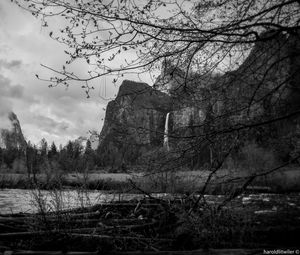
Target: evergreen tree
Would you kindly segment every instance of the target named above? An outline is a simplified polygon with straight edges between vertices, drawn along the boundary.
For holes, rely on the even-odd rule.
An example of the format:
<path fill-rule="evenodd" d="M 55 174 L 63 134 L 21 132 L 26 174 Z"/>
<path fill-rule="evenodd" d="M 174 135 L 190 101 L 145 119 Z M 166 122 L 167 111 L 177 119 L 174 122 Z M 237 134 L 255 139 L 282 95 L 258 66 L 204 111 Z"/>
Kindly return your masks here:
<path fill-rule="evenodd" d="M 2 160 L 3 153 L 2 152 L 2 148 L 0 146 L 0 167 L 1 167 L 3 159 Z"/>
<path fill-rule="evenodd" d="M 13 161 L 14 162 L 16 158 L 18 158 L 20 153 L 18 149 L 16 148 L 11 147 L 4 149 L 2 153 L 3 153 L 3 161 L 8 167 L 8 168 L 12 169 L 13 165 Z"/>
<path fill-rule="evenodd" d="M 53 158 L 57 156 L 58 152 L 57 153 L 57 148 L 54 142 L 52 142 L 50 149 L 49 153 L 48 151 L 48 156 L 49 158 Z"/>
<path fill-rule="evenodd" d="M 40 141 L 40 153 L 42 157 L 43 157 L 47 156 L 48 148 L 48 144 L 45 138 L 41 138 L 43 139 Z"/>
<path fill-rule="evenodd" d="M 88 139 L 86 143 L 85 152 L 85 154 L 87 154 L 91 153 L 92 149 L 91 145 L 91 141 Z"/>
<path fill-rule="evenodd" d="M 68 157 L 71 158 L 73 157 L 74 151 L 74 147 L 72 141 L 69 141 L 67 145 L 66 146 L 66 152 Z"/>
<path fill-rule="evenodd" d="M 28 144 L 27 142 L 26 153 L 26 160 L 27 170 L 28 174 L 34 174 L 38 172 L 41 159 L 40 161 L 40 156 L 38 152 L 38 150 L 35 145 L 32 145 L 29 140 Z"/>
<path fill-rule="evenodd" d="M 93 169 L 95 167 L 96 157 L 95 151 L 93 150 L 91 145 L 91 141 L 88 139 L 86 143 L 86 146 L 83 158 L 84 162 L 85 160 L 86 168 L 89 170 Z"/>

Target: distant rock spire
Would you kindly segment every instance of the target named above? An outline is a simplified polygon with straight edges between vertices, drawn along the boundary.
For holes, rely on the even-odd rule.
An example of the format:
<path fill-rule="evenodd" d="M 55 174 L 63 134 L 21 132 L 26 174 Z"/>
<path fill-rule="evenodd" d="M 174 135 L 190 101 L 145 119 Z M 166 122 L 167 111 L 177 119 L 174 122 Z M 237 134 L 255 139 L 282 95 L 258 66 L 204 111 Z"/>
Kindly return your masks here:
<path fill-rule="evenodd" d="M 0 147 L 3 148 L 12 148 L 25 149 L 27 144 L 22 132 L 21 126 L 16 114 L 13 112 L 9 112 L 8 115 L 8 119 L 10 123 L 10 128 L 0 128 Z"/>

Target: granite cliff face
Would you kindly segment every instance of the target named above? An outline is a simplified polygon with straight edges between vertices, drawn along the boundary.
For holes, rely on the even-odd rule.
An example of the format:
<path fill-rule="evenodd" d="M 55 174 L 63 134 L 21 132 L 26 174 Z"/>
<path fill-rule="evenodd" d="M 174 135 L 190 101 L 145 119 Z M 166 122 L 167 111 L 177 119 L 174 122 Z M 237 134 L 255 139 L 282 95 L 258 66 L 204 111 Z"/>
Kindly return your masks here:
<path fill-rule="evenodd" d="M 19 121 L 15 113 L 11 112 L 8 115 L 8 117 L 10 128 L 1 128 L 0 131 L 0 147 L 3 148 L 9 149 L 11 148 L 15 148 L 22 149 L 26 147 L 26 142 L 22 132 L 21 126 Z"/>
<path fill-rule="evenodd" d="M 158 146 L 162 146 L 163 142 L 163 134 L 166 114 L 171 110 L 170 105 L 170 97 L 162 92 L 155 90 L 147 84 L 125 80 L 121 85 L 116 99 L 110 102 L 107 107 L 104 125 L 100 134 L 99 145 L 99 152 L 103 162 L 109 165 L 120 165 L 124 163 L 133 162 L 144 152 L 151 148 Z"/>
<path fill-rule="evenodd" d="M 183 72 L 169 63 L 165 63 L 162 73 L 152 88 L 146 84 L 124 81 L 120 88 L 117 98 L 108 104 L 105 122 L 100 137 L 100 151 L 111 152 L 104 155 L 116 155 L 109 158 L 108 163 L 118 158 L 125 162 L 133 162 L 140 155 L 152 148 L 162 146 L 165 121 L 167 112 L 169 112 L 168 131 L 170 137 L 179 137 L 201 134 L 208 131 L 218 132 L 227 128 L 252 124 L 271 120 L 292 114 L 292 117 L 279 122 L 271 122 L 265 126 L 251 129 L 244 138 L 259 143 L 263 146 L 278 146 L 275 141 L 292 137 L 296 138 L 285 153 L 287 154 L 296 149 L 300 132 L 300 119 L 294 113 L 300 110 L 300 45 L 299 34 L 289 35 L 269 31 L 261 34 L 261 41 L 255 45 L 246 59 L 237 70 L 221 75 L 205 75 L 191 74 L 187 81 L 185 81 Z M 212 155 L 212 149 L 204 146 L 195 154 Z M 170 143 L 171 148 L 178 146 L 178 139 L 173 139 Z M 203 164 L 205 160 L 198 163 Z"/>

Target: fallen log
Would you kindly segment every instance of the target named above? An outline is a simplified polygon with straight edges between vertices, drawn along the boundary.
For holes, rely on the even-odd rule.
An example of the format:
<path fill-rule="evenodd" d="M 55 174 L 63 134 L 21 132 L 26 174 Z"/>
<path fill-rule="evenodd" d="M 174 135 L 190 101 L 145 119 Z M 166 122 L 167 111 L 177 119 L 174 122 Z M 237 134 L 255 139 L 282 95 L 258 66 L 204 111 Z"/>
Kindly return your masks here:
<path fill-rule="evenodd" d="M 117 252 L 107 252 L 104 254 L 111 255 L 249 255 L 262 254 L 263 249 L 200 249 L 202 250 L 182 251 L 139 251 Z M 89 255 L 87 254 L 96 255 L 100 252 L 76 252 L 72 251 L 68 252 L 58 251 L 32 251 L 28 250 L 26 251 L 20 250 L 18 251 L 6 251 L 5 254 L 16 255 L 26 255 L 30 254 L 35 255 Z"/>
<path fill-rule="evenodd" d="M 0 221 L 1 223 L 4 222 L 25 222 L 23 221 L 30 219 L 27 217 L 0 217 Z"/>
<path fill-rule="evenodd" d="M 96 255 L 100 253 L 96 252 L 72 252 L 54 251 L 36 251 L 26 250 L 26 251 L 21 250 L 19 251 L 7 251 L 3 254 L 12 255 L 26 255 L 30 254 L 35 255 L 91 255 L 89 254 L 94 255 L 94 254 Z"/>
<path fill-rule="evenodd" d="M 134 207 L 139 203 L 123 203 L 120 202 L 116 203 L 105 203 L 100 205 L 100 208 L 111 207 Z M 141 200 L 141 204 L 144 206 L 151 207 L 159 207 L 162 205 L 159 203 L 151 203 L 145 202 Z M 98 207 L 99 209 L 99 206 Z"/>
<path fill-rule="evenodd" d="M 145 251 L 141 252 L 142 251 L 124 252 L 120 252 L 110 253 L 110 255 L 161 255 L 248 255 L 261 254 L 263 250 L 261 249 L 200 249 L 202 250 L 182 251 L 160 251 L 156 252 L 150 251 L 149 252 Z"/>
<path fill-rule="evenodd" d="M 8 224 L 4 224 L 0 223 L 0 230 L 3 231 L 15 231 L 13 232 L 19 231 L 23 231 L 27 229 L 23 226 L 22 227 L 16 226 L 12 226 Z"/>
<path fill-rule="evenodd" d="M 100 225 L 100 223 L 108 225 L 132 225 L 136 224 L 137 225 L 148 223 L 149 223 L 149 220 L 143 219 L 132 218 L 122 219 L 105 219 L 101 218 L 97 219 L 77 219 L 59 218 L 57 219 L 45 219 L 46 222 L 55 223 L 64 223 L 73 224 L 77 223 L 86 224 L 91 224 L 91 223 L 95 224 L 95 226 L 99 223 Z"/>
<path fill-rule="evenodd" d="M 164 242 L 172 242 L 173 240 L 174 239 L 160 238 L 152 238 L 146 237 L 128 236 L 122 236 L 112 235 L 114 236 L 109 235 L 105 235 L 89 234 L 83 234 L 71 233 L 70 235 L 74 237 L 79 237 L 95 239 L 112 239 L 131 240 L 140 240 L 145 241 Z"/>
<path fill-rule="evenodd" d="M 156 224 L 156 222 L 152 222 L 154 223 L 149 223 L 138 225 L 117 225 L 113 226 L 102 224 L 100 226 L 88 228 L 70 228 L 66 229 L 66 231 L 71 232 L 81 233 L 86 232 L 95 232 L 108 230 L 117 229 L 135 230 L 139 229 L 143 229 L 147 227 L 152 226 Z"/>
<path fill-rule="evenodd" d="M 97 212 L 96 211 L 105 209 L 114 208 L 125 207 L 123 208 L 130 207 L 134 207 L 138 204 L 137 203 L 127 202 L 106 202 L 108 203 L 103 203 L 91 206 L 91 207 L 80 208 L 74 209 L 68 209 L 60 211 L 59 213 L 63 215 L 66 214 L 73 214 L 88 213 L 86 214 L 90 213 Z M 142 202 L 142 205 L 146 207 L 161 207 L 161 204 L 156 202 L 157 203 L 151 203 L 151 201 L 146 201 Z M 43 213 L 36 213 L 35 215 L 39 216 L 39 215 L 52 216 L 56 214 L 56 212 L 46 212 L 46 215 Z M 22 214 L 18 216 L 15 217 L 31 216 L 33 215 L 31 214 Z M 0 215 L 0 217 L 3 216 L 8 216 L 6 215 Z M 13 214 L 9 216 L 15 216 L 15 214 Z"/>
<path fill-rule="evenodd" d="M 112 239 L 135 240 L 137 239 L 147 241 L 160 241 L 169 242 L 173 240 L 171 239 L 166 239 L 142 237 L 128 236 L 107 235 L 93 234 L 77 233 L 73 233 L 68 231 L 63 233 L 67 234 L 66 233 L 70 236 L 76 237 L 80 237 L 102 239 Z M 62 230 L 57 230 L 53 231 L 40 231 L 22 232 L 2 233 L 0 234 L 0 238 L 1 240 L 6 239 L 25 239 L 30 238 L 34 236 L 41 236 L 45 235 L 58 234 L 62 233 Z M 79 231 L 81 229 L 76 229 L 75 232 Z"/>
<path fill-rule="evenodd" d="M 45 234 L 46 232 L 44 231 L 33 231 L 29 232 L 18 232 L 6 233 L 2 233 L 0 234 L 0 238 L 1 240 L 6 239 L 22 239 L 31 238 L 32 236 Z M 49 232 L 49 231 L 47 232 L 48 234 Z"/>
<path fill-rule="evenodd" d="M 182 251 L 156 251 L 158 252 L 152 251 L 146 251 L 140 252 L 142 251 L 124 252 L 120 252 L 108 253 L 111 255 L 163 255 L 248 255 L 261 254 L 263 251 L 263 249 L 200 249 L 202 250 Z"/>

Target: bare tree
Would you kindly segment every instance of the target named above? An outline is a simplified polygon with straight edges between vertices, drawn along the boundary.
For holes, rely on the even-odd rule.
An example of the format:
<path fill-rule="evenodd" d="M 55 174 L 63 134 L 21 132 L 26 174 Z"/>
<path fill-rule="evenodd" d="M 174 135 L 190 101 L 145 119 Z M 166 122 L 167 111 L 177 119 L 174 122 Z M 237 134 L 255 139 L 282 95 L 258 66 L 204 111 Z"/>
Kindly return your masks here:
<path fill-rule="evenodd" d="M 53 85 L 66 84 L 71 80 L 76 80 L 88 82 L 101 76 L 109 74 L 120 75 L 125 72 L 147 72 L 159 68 L 162 61 L 168 61 L 183 70 L 183 77 L 187 78 L 190 72 L 196 70 L 202 74 L 219 70 L 223 72 L 230 70 L 239 65 L 244 58 L 245 50 L 250 49 L 255 42 L 270 40 L 279 33 L 295 34 L 299 26 L 299 3 L 295 0 L 286 1 L 233 0 L 211 1 L 185 1 L 181 0 L 167 1 L 87 1 L 81 0 L 67 1 L 63 0 L 29 1 L 15 0 L 17 4 L 30 11 L 33 15 L 42 18 L 43 26 L 47 27 L 52 18 L 58 16 L 62 17 L 61 23 L 62 27 L 48 34 L 55 40 L 66 45 L 70 48 L 66 53 L 71 58 L 60 70 L 56 70 L 57 76 L 50 79 Z M 95 68 L 84 77 L 80 77 L 67 67 L 77 59 L 85 59 L 88 64 Z M 261 33 L 267 30 L 275 30 L 272 35 L 261 37 Z M 119 65 L 113 59 L 121 60 Z"/>
<path fill-rule="evenodd" d="M 29 11 L 35 16 L 41 18 L 43 26 L 47 27 L 53 17 L 61 17 L 61 28 L 49 33 L 50 37 L 67 46 L 69 50 L 65 52 L 70 58 L 60 69 L 43 66 L 55 72 L 55 77 L 39 79 L 51 82 L 50 86 L 67 85 L 73 80 L 83 82 L 87 95 L 92 87 L 89 82 L 102 76 L 114 75 L 114 82 L 125 73 L 134 72 L 140 74 L 144 72 L 152 72 L 155 85 L 161 89 L 166 85 L 170 94 L 177 100 L 176 104 L 186 107 L 194 105 L 203 110 L 197 112 L 199 120 L 189 124 L 189 131 L 170 134 L 171 139 L 180 145 L 178 163 L 183 165 L 203 152 L 203 148 L 209 148 L 211 170 L 214 175 L 231 152 L 244 146 L 246 140 L 259 139 L 276 138 L 285 136 L 275 123 L 288 123 L 299 114 L 300 108 L 297 102 L 299 98 L 298 76 L 300 47 L 299 40 L 300 2 L 296 0 L 252 0 L 188 1 L 181 0 L 155 1 L 113 0 L 109 1 L 81 0 L 14 0 L 19 6 Z M 72 71 L 72 64 L 79 59 L 85 60 L 93 69 L 84 76 L 80 76 Z M 245 185 L 255 178 L 253 174 L 246 180 Z M 163 72 L 159 77 L 155 76 L 163 65 Z M 294 160 L 298 155 L 289 159 Z"/>

